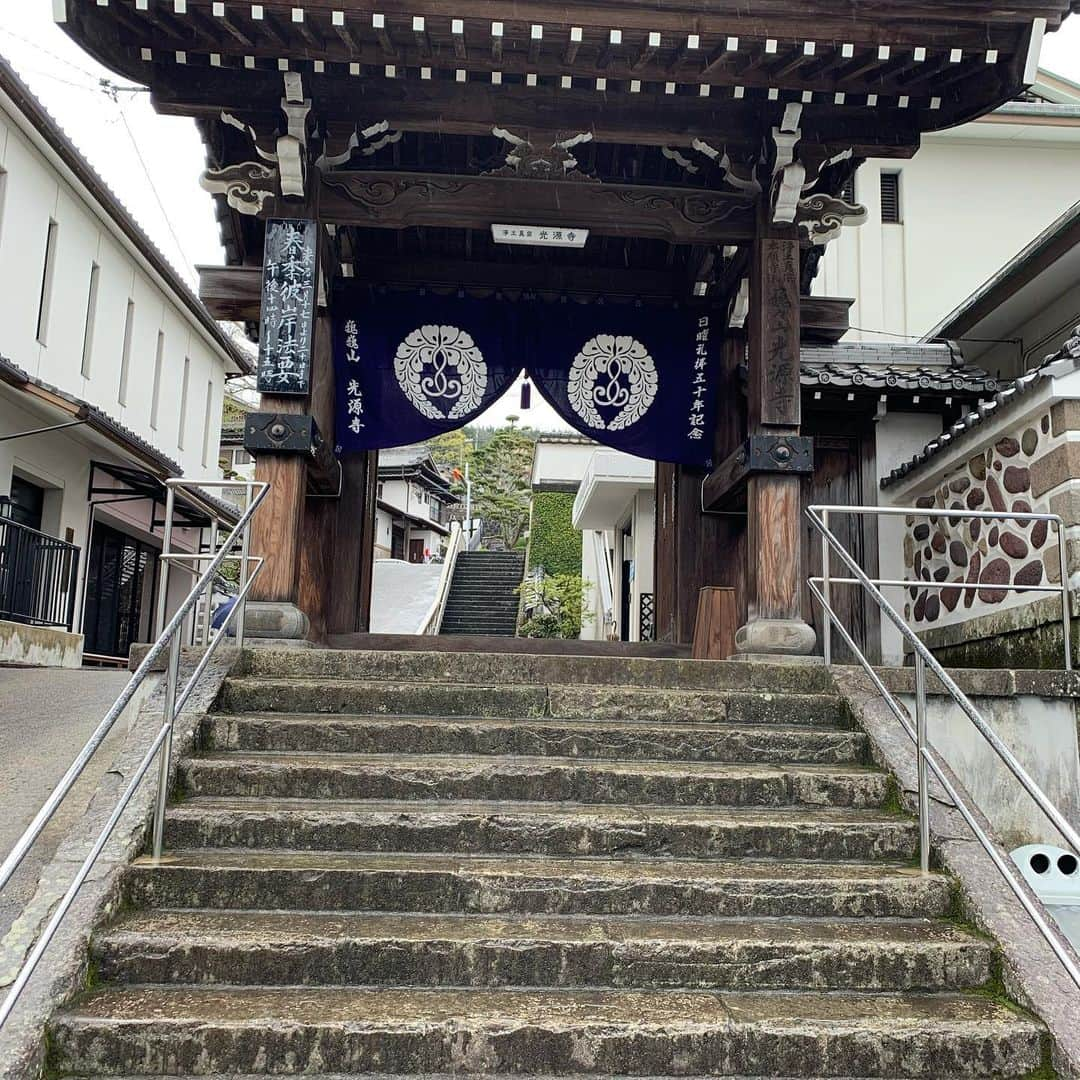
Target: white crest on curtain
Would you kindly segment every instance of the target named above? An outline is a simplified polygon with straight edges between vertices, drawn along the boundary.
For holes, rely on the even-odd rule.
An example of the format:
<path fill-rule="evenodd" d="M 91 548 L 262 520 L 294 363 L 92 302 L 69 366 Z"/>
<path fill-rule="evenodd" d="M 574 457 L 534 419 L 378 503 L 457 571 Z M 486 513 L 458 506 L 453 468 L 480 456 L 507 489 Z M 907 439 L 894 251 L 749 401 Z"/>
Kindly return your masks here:
<path fill-rule="evenodd" d="M 577 355 L 570 369 L 568 384 L 568 399 L 575 412 L 592 428 L 613 431 L 624 430 L 640 420 L 654 402 L 658 388 L 658 377 L 653 359 L 644 345 L 632 337 L 601 334 L 588 341 Z M 615 415 L 605 421 L 600 408 L 607 410 L 618 409 Z"/>
<path fill-rule="evenodd" d="M 395 357 L 394 370 L 399 386 L 412 404 L 423 416 L 434 420 L 453 420 L 461 418 L 481 406 L 488 382 L 488 370 L 481 351 L 467 332 L 453 326 L 425 325 L 411 332 L 398 347 Z"/>

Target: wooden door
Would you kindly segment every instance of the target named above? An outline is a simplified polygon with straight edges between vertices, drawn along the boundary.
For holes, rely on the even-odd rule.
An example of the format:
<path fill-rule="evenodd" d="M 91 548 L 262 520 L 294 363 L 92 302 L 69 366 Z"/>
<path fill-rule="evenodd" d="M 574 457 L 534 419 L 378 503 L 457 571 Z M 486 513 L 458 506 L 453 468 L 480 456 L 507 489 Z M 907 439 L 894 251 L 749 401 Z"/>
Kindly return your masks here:
<path fill-rule="evenodd" d="M 415 564 L 424 562 L 424 542 L 422 538 L 420 539 L 410 539 L 409 544 L 409 562 Z"/>
<path fill-rule="evenodd" d="M 840 418 L 829 424 L 812 424 L 815 447 L 815 473 L 803 483 L 803 505 L 863 505 L 875 503 L 873 430 L 840 435 L 829 433 L 840 429 Z M 876 608 L 861 587 L 835 584 L 832 588 L 832 605 L 843 624 L 870 659 L 877 661 L 880 655 L 880 627 Z M 830 529 L 871 578 L 876 577 L 878 561 L 876 523 L 871 518 L 836 514 L 829 520 Z M 803 529 L 803 563 L 808 577 L 821 577 L 823 565 L 821 535 L 804 518 Z M 817 653 L 823 652 L 821 607 L 806 589 L 804 606 L 805 616 L 818 634 Z M 839 663 L 853 663 L 854 658 L 839 634 L 833 631 L 833 660 Z M 852 577 L 834 555 L 830 572 L 836 577 Z"/>

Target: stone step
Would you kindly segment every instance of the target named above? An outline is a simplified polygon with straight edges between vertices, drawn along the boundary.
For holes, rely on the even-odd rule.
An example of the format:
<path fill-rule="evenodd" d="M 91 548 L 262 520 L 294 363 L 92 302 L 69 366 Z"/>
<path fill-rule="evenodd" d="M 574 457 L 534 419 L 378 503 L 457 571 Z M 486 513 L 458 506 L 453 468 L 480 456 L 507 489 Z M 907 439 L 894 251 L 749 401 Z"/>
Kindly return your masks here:
<path fill-rule="evenodd" d="M 794 858 L 806 860 L 905 860 L 916 856 L 916 827 L 911 820 L 877 811 L 800 809 L 767 810 L 730 808 L 472 802 L 466 801 L 412 802 L 196 797 L 173 807 L 166 818 L 166 842 L 170 848 L 231 847 L 339 851 L 376 851 L 585 855 L 641 854 L 696 858 Z"/>
<path fill-rule="evenodd" d="M 758 691 L 767 694 L 796 693 L 834 693 L 830 672 L 822 666 L 787 666 L 642 657 L 523 654 L 356 649 L 248 649 L 243 655 L 243 669 L 247 674 L 286 678 L 345 678 L 357 680 L 384 679 L 391 682 L 438 681 L 485 685 L 557 685 L 638 686 L 657 689 Z"/>
<path fill-rule="evenodd" d="M 224 712 L 350 713 L 501 718 L 558 718 L 575 720 L 697 722 L 800 725 L 851 726 L 837 698 L 817 694 L 772 696 L 743 691 L 659 690 L 581 686 L 485 685 L 360 681 L 332 678 L 272 678 L 247 676 L 226 679 L 218 704 Z"/>
<path fill-rule="evenodd" d="M 208 750 L 392 753 L 510 754 L 547 755 L 594 760 L 631 759 L 808 764 L 866 763 L 869 759 L 869 743 L 864 732 L 793 726 L 785 727 L 581 721 L 431 717 L 397 718 L 315 714 L 303 715 L 236 715 L 212 714 L 202 724 L 202 746 Z"/>
<path fill-rule="evenodd" d="M 766 807 L 806 806 L 869 809 L 883 806 L 893 785 L 887 775 L 867 767 L 827 765 L 782 766 L 677 762 L 584 761 L 557 757 L 497 756 L 317 754 L 224 752 L 188 759 L 179 764 L 184 790 L 197 796 L 375 800 L 493 800 L 535 802 L 575 802 L 592 805 L 741 806 Z"/>
<path fill-rule="evenodd" d="M 1019 1078 L 1043 1067 L 1043 1027 L 1010 1008 L 980 996 L 798 993 L 723 993 L 691 991 L 290 988 L 206 988 L 149 986 L 99 990 L 82 998 L 49 1025 L 50 1065 L 54 1071 L 111 1075 L 138 1072 L 160 1075 L 256 1072 L 269 1066 L 274 1071 L 419 1073 L 456 1072 L 603 1075 L 778 1075 L 976 1077 Z"/>
<path fill-rule="evenodd" d="M 139 858 L 125 873 L 126 900 L 133 907 L 345 911 L 368 910 L 442 913 L 588 915 L 618 914 L 732 917 L 884 918 L 943 917 L 951 908 L 951 885 L 947 878 L 883 860 L 835 864 L 762 860 L 683 860 L 671 858 L 494 856 L 363 852 L 355 853 L 213 849 L 169 850 L 161 861 Z"/>
<path fill-rule="evenodd" d="M 380 1080 L 542 1080 L 535 1073 L 530 1075 L 499 1073 L 478 1074 L 474 1073 L 429 1073 L 393 1074 L 364 1072 L 347 1074 L 305 1073 L 304 1080 L 361 1080 L 378 1076 Z M 202 1075 L 197 1080 L 278 1080 L 282 1074 L 254 1073 L 237 1074 L 233 1073 L 227 1075 L 218 1073 Z M 110 1080 L 151 1080 L 146 1074 L 110 1077 Z M 777 1077 L 770 1080 L 831 1080 L 824 1077 L 814 1076 L 810 1077 Z M 626 1076 L 611 1076 L 607 1080 L 640 1080 Z M 688 1077 L 680 1077 L 679 1080 L 707 1080 L 707 1077 Z M 759 1078 L 741 1077 L 729 1077 L 728 1080 L 759 1080 Z M 654 1076 L 651 1080 L 676 1080 L 672 1076 L 662 1077 Z M 174 1080 L 196 1080 L 190 1075 L 175 1077 Z M 866 1077 L 853 1077 L 845 1080 L 872 1080 Z M 902 1077 L 889 1077 L 884 1080 L 907 1080 Z M 87 1080 L 104 1080 L 98 1074 Z M 560 1075 L 571 1077 L 578 1074 L 565 1073 Z M 543 1080 L 551 1080 L 547 1076 Z"/>
<path fill-rule="evenodd" d="M 922 919 L 907 921 L 815 921 L 632 917 L 431 915 L 417 914 L 173 911 L 137 912 L 93 939 L 92 954 L 103 980 L 135 984 L 208 984 L 298 986 L 599 987 L 653 989 L 928 991 L 971 989 L 987 984 L 991 976 L 993 947 L 944 922 Z"/>

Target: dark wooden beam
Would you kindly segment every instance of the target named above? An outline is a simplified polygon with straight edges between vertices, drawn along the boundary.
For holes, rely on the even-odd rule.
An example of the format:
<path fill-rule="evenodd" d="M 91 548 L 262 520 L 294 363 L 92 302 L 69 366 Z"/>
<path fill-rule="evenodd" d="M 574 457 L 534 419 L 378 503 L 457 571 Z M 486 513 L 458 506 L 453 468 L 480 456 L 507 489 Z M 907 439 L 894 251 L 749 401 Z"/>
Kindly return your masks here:
<path fill-rule="evenodd" d="M 754 207 L 741 196 L 699 189 L 664 188 L 579 181 L 523 180 L 491 176 L 464 177 L 433 174 L 357 171 L 324 174 L 320 202 L 323 218 L 336 224 L 398 229 L 421 226 L 474 228 L 484 230 L 497 223 L 589 229 L 597 235 L 641 237 L 676 243 L 734 243 L 754 235 Z"/>
<path fill-rule="evenodd" d="M 562 90 L 555 86 L 504 85 L 496 89 L 477 81 L 463 84 L 437 80 L 350 79 L 329 73 L 305 77 L 305 85 L 323 122 L 350 126 L 385 119 L 397 130 L 434 132 L 440 135 L 489 135 L 496 125 L 521 133 L 536 128 L 568 132 L 589 131 L 598 143 L 626 143 L 641 146 L 689 145 L 695 138 L 736 148 L 755 146 L 781 120 L 785 103 L 687 95 L 599 94 L 592 90 Z M 239 114 L 256 124 L 277 123 L 280 117 L 281 73 L 261 69 L 244 73 L 164 63 L 153 65 L 154 104 L 163 114 L 219 118 L 222 110 Z M 858 156 L 910 157 L 918 147 L 917 110 L 837 108 L 822 104 L 805 106 L 801 125 L 803 147 L 825 144 L 854 150 Z"/>

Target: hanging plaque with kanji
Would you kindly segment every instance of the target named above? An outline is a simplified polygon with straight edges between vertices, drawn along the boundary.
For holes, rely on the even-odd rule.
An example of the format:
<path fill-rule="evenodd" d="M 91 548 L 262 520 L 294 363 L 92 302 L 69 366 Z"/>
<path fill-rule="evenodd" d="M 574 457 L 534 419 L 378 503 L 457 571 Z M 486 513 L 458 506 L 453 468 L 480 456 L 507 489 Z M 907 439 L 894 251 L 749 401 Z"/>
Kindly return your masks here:
<path fill-rule="evenodd" d="M 310 387 L 312 343 L 317 281 L 317 222 L 308 220 L 286 219 L 267 221 L 264 252 L 260 344 L 257 384 L 258 392 L 275 395 L 307 395 Z"/>

